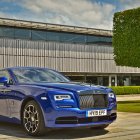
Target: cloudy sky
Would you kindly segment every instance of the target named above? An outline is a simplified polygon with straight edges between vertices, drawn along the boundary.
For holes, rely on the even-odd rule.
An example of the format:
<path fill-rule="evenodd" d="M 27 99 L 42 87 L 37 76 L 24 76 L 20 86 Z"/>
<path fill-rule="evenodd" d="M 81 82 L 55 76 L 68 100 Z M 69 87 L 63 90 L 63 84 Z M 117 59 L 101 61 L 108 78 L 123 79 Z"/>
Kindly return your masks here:
<path fill-rule="evenodd" d="M 140 0 L 0 0 L 0 17 L 9 18 L 19 19 L 23 20 L 27 20 L 43 22 L 50 23 L 67 25 L 78 26 L 97 28 L 106 29 L 112 29 L 112 21 L 114 12 L 121 11 L 128 9 L 140 7 Z"/>

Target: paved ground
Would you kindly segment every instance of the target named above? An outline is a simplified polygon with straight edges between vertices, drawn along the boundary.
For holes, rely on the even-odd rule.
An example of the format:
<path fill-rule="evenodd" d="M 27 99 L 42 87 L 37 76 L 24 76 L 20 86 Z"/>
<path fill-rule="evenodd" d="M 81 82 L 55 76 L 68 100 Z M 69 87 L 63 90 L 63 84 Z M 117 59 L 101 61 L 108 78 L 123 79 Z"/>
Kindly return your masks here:
<path fill-rule="evenodd" d="M 36 138 L 30 137 L 26 134 L 21 126 L 17 125 L 10 124 L 10 125 L 7 123 L 0 123 L 0 140 L 28 140 L 39 139 L 37 140 L 46 139 L 81 139 L 104 140 L 140 140 L 140 114 L 134 113 L 118 113 L 118 117 L 117 121 L 112 124 L 107 128 L 104 130 L 92 130 L 88 128 L 72 129 L 61 129 L 50 131 L 48 135 L 45 136 L 40 138 Z"/>
<path fill-rule="evenodd" d="M 135 95 L 137 94 L 133 95 L 117 95 L 117 101 L 127 101 L 136 100 L 140 100 L 140 95 Z"/>

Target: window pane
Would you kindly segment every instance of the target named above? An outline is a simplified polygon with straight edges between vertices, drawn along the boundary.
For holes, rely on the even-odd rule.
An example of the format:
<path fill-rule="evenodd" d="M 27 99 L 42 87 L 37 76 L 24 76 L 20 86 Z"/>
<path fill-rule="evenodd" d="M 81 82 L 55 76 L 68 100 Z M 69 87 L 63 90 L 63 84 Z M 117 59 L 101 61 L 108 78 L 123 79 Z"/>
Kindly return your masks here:
<path fill-rule="evenodd" d="M 10 27 L 0 27 L 0 36 L 7 37 L 15 38 L 14 37 L 14 28 Z"/>
<path fill-rule="evenodd" d="M 50 41 L 59 41 L 60 39 L 60 35 L 59 34 L 61 33 L 55 32 L 47 32 L 47 40 Z"/>
<path fill-rule="evenodd" d="M 72 42 L 75 43 L 85 43 L 86 39 L 86 36 L 84 35 L 77 34 L 73 34 Z"/>
<path fill-rule="evenodd" d="M 60 33 L 60 41 L 63 42 L 72 42 L 73 35 L 69 33 Z"/>
<path fill-rule="evenodd" d="M 1 70 L 0 73 L 0 77 L 6 77 L 8 80 L 8 84 L 10 82 L 11 78 L 7 70 Z M 1 82 L 0 86 L 3 85 Z"/>
<path fill-rule="evenodd" d="M 30 39 L 31 37 L 31 30 L 27 29 L 22 29 L 16 28 L 15 31 L 15 38 L 24 39 Z"/>
<path fill-rule="evenodd" d="M 87 44 L 100 43 L 111 43 L 112 42 L 112 38 L 110 37 L 94 36 L 89 36 L 91 35 L 87 36 L 87 42 L 86 40 Z"/>
<path fill-rule="evenodd" d="M 56 32 L 47 32 L 47 40 L 50 41 L 55 41 L 64 42 L 79 43 L 85 43 L 85 35 L 76 34 L 70 33 Z"/>
<path fill-rule="evenodd" d="M 44 31 L 32 30 L 32 40 L 46 40 L 46 35 L 47 35 L 46 31 Z"/>
<path fill-rule="evenodd" d="M 60 41 L 64 42 L 77 43 L 85 43 L 85 36 L 84 35 L 69 33 L 61 33 L 60 36 Z"/>

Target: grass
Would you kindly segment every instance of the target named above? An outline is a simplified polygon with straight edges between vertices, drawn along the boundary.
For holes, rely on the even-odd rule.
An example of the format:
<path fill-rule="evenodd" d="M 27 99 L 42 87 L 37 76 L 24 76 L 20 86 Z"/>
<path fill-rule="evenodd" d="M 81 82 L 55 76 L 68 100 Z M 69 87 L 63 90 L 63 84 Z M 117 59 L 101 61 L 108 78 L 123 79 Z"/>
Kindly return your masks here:
<path fill-rule="evenodd" d="M 118 105 L 117 110 L 120 112 L 127 112 L 140 113 L 140 100 L 136 100 L 138 101 L 119 101 L 117 105 Z"/>

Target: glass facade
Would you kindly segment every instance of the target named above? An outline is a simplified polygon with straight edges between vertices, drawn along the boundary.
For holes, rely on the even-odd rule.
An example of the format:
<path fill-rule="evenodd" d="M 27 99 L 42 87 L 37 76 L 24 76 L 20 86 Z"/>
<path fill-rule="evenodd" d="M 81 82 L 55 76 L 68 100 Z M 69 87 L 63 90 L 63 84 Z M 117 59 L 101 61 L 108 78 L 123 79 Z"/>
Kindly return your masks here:
<path fill-rule="evenodd" d="M 109 84 L 109 77 L 107 76 L 86 76 L 82 75 L 84 76 L 68 76 L 72 81 L 79 82 L 83 82 L 91 84 L 99 85 L 108 86 Z"/>
<path fill-rule="evenodd" d="M 90 76 L 82 75 L 84 76 L 80 75 L 82 76 L 68 76 L 72 81 L 79 82 L 83 82 L 91 84 L 106 86 L 134 86 L 140 86 L 140 76 L 129 76 L 131 75 L 125 76 L 126 75 L 117 76 L 118 75 L 113 76 L 106 76 L 108 75 L 102 76 Z M 109 83 L 109 77 L 111 77 L 110 85 Z M 116 81 L 115 78 L 115 77 L 116 76 Z M 115 85 L 115 81 L 116 83 L 116 85 Z"/>
<path fill-rule="evenodd" d="M 18 29 L 13 29 L 14 33 L 14 38 L 21 39 L 30 39 L 31 37 L 31 32 L 27 29 L 22 29 L 16 28 Z"/>
<path fill-rule="evenodd" d="M 140 76 L 132 76 L 131 79 L 131 85 L 136 86 L 140 86 Z"/>
<path fill-rule="evenodd" d="M 88 35 L 87 37 L 87 41 L 86 39 L 87 44 L 99 43 L 104 42 L 108 43 L 112 42 L 112 39 L 109 37 L 104 37 L 100 36 L 102 37 Z"/>
<path fill-rule="evenodd" d="M 101 44 L 99 43 L 105 44 L 112 43 L 112 37 L 102 36 L 88 35 L 84 34 L 72 33 L 62 32 L 50 31 L 44 30 L 30 29 L 20 28 L 4 26 L 0 26 L 0 37 L 4 37 L 11 38 L 20 39 L 37 40 L 49 41 L 64 42 L 70 43 L 93 44 L 97 44 L 95 43 Z"/>
<path fill-rule="evenodd" d="M 31 32 L 31 39 L 34 40 L 46 40 L 47 38 L 47 34 L 45 32 L 37 30 L 33 30 L 29 32 Z"/>
<path fill-rule="evenodd" d="M 13 38 L 15 36 L 14 33 L 15 32 L 14 28 L 6 27 L 0 27 L 0 36 L 2 37 L 6 37 Z"/>

